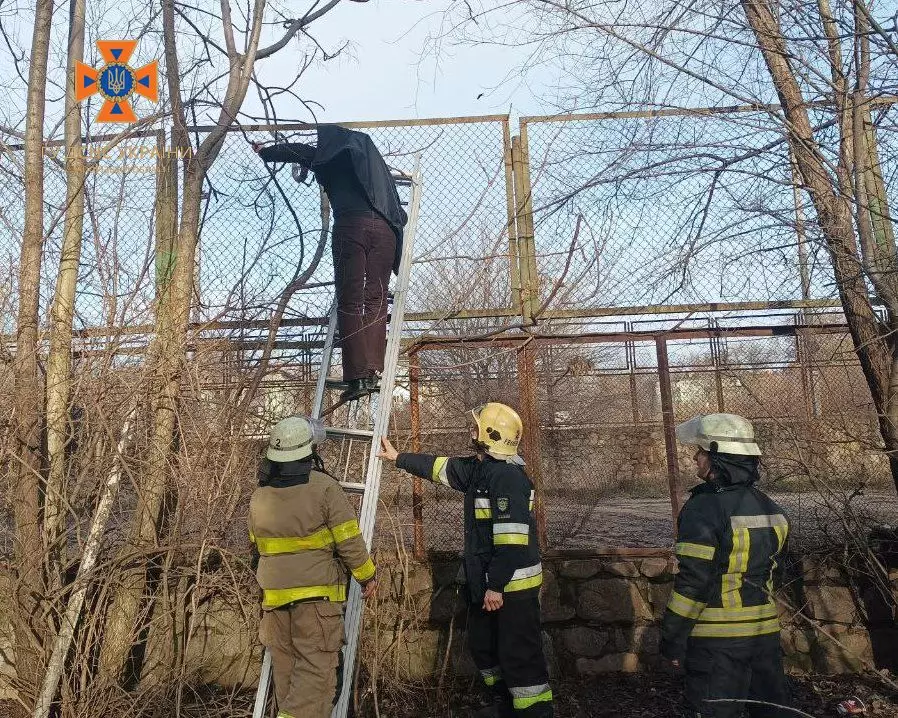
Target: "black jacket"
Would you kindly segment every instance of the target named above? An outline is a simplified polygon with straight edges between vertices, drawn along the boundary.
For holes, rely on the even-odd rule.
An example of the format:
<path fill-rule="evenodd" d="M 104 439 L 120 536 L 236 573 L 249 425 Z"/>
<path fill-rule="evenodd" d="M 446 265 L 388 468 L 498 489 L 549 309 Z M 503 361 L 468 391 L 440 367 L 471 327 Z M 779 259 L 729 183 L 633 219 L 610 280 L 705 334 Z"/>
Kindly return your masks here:
<path fill-rule="evenodd" d="M 772 595 L 780 583 L 789 528 L 788 520 L 782 508 L 752 484 L 758 479 L 755 464 L 746 461 L 729 463 L 725 460 L 717 465 L 725 472 L 722 481 L 704 483 L 694 488 L 679 514 L 676 547 L 679 569 L 663 620 L 661 652 L 668 659 L 683 659 L 689 638 L 749 638 L 779 632 L 778 610 Z"/>
<path fill-rule="evenodd" d="M 532 514 L 534 494 L 531 481 L 521 466 L 497 460 L 488 455 L 481 460 L 476 457 L 452 458 L 420 454 L 403 453 L 397 459 L 396 466 L 418 476 L 464 492 L 464 557 L 467 581 L 471 600 L 476 604 L 482 602 L 486 588 L 506 594 L 537 591 L 542 582 L 542 572 L 534 520 Z"/>
<path fill-rule="evenodd" d="M 291 162 L 298 163 L 312 170 L 331 201 L 336 218 L 348 212 L 369 209 L 381 216 L 390 226 L 396 237 L 396 248 L 393 271 L 397 273 L 402 253 L 403 229 L 407 221 L 407 216 L 401 204 L 394 180 L 383 158 L 368 134 L 333 125 L 319 125 L 317 129 L 318 139 L 316 148 L 300 143 L 284 143 L 263 148 L 258 154 L 266 162 Z"/>

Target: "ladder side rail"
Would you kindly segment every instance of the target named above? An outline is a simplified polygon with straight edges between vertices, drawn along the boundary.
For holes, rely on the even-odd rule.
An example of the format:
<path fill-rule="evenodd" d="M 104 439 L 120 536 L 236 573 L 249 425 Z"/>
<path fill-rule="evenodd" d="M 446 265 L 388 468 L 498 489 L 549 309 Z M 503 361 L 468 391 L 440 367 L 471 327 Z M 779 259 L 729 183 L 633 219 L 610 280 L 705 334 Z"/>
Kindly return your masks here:
<path fill-rule="evenodd" d="M 372 442 L 372 450 L 369 455 L 365 485 L 359 521 L 362 535 L 370 551 L 372 542 L 379 496 L 382 460 L 376 457 L 381 437 L 386 433 L 392 407 L 392 393 L 395 381 L 404 317 L 404 305 L 409 285 L 414 241 L 417 226 L 421 187 L 420 174 L 417 161 L 411 191 L 409 218 L 405 233 L 403 251 L 394 296 L 390 329 Z M 352 684 L 363 609 L 360 587 L 356 581 L 352 581 L 345 616 L 346 644 L 344 648 L 343 676 L 342 691 L 332 713 L 332 718 L 347 718 L 352 691 Z"/>
<path fill-rule="evenodd" d="M 315 395 L 311 409 L 311 418 L 319 419 L 323 410 L 323 403 L 325 394 L 327 377 L 329 373 L 332 360 L 336 334 L 338 309 L 336 299 L 335 299 L 330 313 L 327 332 L 322 353 L 322 358 L 319 368 Z"/>
<path fill-rule="evenodd" d="M 271 680 L 272 673 L 271 654 L 268 648 L 264 648 L 264 652 L 259 681 L 257 688 L 252 716 L 255 718 L 263 718 L 265 713 Z"/>

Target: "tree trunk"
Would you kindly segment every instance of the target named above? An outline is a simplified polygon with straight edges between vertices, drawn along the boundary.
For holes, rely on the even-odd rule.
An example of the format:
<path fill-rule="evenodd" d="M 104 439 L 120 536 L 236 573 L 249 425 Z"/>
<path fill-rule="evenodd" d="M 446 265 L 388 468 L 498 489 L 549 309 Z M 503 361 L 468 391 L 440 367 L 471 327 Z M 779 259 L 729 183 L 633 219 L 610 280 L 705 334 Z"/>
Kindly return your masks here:
<path fill-rule="evenodd" d="M 52 590 L 62 586 L 62 572 L 65 564 L 66 446 L 68 436 L 72 362 L 71 357 L 72 325 L 83 232 L 85 168 L 81 138 L 82 127 L 79 106 L 74 97 L 75 62 L 84 60 L 85 0 L 70 0 L 70 26 L 65 103 L 66 200 L 60 264 L 51 311 L 50 343 L 46 377 L 48 475 L 46 493 L 44 537 L 48 563 L 48 582 Z"/>
<path fill-rule="evenodd" d="M 24 172 L 25 196 L 25 213 L 18 281 L 19 302 L 17 324 L 16 349 L 13 366 L 17 407 L 14 447 L 17 470 L 14 512 L 16 526 L 17 604 L 21 614 L 16 622 L 16 668 L 22 687 L 33 684 L 39 674 L 42 628 L 37 606 L 44 589 L 41 568 L 40 496 L 41 462 L 40 429 L 42 402 L 42 385 L 38 360 L 41 257 L 44 237 L 43 196 L 43 130 L 46 96 L 46 80 L 54 0 L 39 0 L 36 5 L 27 94 Z"/>
<path fill-rule="evenodd" d="M 141 565 L 148 552 L 158 545 L 166 493 L 184 356 L 184 347 L 193 291 L 195 252 L 201 209 L 201 193 L 204 174 L 195 164 L 187 172 L 182 198 L 182 216 L 176 243 L 171 281 L 164 289 L 157 308 L 155 349 L 152 353 L 154 363 L 152 383 L 156 388 L 146 470 L 140 483 L 137 508 L 132 524 L 128 546 L 133 562 L 128 560 L 119 586 L 109 608 L 106 634 L 101 651 L 101 671 L 109 681 L 117 681 L 126 665 L 134 640 L 140 629 L 137 622 L 140 615 L 152 563 L 148 566 Z"/>
<path fill-rule="evenodd" d="M 889 456 L 893 479 L 898 489 L 898 432 L 890 414 L 895 411 L 891 406 L 894 353 L 883 327 L 875 314 L 866 284 L 863 264 L 856 239 L 852 215 L 850 187 L 840 187 L 836 193 L 823 155 L 813 133 L 807 110 L 795 73 L 790 64 L 788 50 L 781 28 L 767 0 L 742 0 L 743 9 L 766 63 L 786 117 L 789 143 L 814 206 L 831 258 L 840 299 L 852 339 L 879 418 L 879 424 L 886 451 Z M 841 128 L 849 146 L 848 152 L 853 156 L 852 137 L 843 123 L 852 122 L 850 110 L 840 114 Z M 849 167 L 849 178 L 855 167 Z"/>
<path fill-rule="evenodd" d="M 125 445 L 128 439 L 135 411 L 131 411 L 123 425 L 110 472 L 101 493 L 80 561 L 72 592 L 55 641 L 39 697 L 33 712 L 33 718 L 48 718 L 65 666 L 66 660 L 81 613 L 106 527 L 120 483 Z"/>

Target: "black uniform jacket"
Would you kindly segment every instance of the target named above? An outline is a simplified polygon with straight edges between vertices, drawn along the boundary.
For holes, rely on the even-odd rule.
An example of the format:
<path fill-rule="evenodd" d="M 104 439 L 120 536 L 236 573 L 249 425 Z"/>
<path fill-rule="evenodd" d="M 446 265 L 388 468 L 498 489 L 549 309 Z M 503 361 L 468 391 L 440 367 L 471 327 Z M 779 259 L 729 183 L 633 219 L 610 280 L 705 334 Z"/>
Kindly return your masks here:
<path fill-rule="evenodd" d="M 396 251 L 393 268 L 397 273 L 402 253 L 403 229 L 408 219 L 400 201 L 395 182 L 383 158 L 372 140 L 367 134 L 334 125 L 319 125 L 317 129 L 318 141 L 315 148 L 299 143 L 282 143 L 261 149 L 259 155 L 264 161 L 298 163 L 312 170 L 330 198 L 337 218 L 346 212 L 366 209 L 373 210 L 387 222 L 396 236 Z"/>
<path fill-rule="evenodd" d="M 522 466 L 486 456 L 481 460 L 476 457 L 452 458 L 420 454 L 403 453 L 397 458 L 396 466 L 415 475 L 464 492 L 464 561 L 470 597 L 475 604 L 480 603 L 487 588 L 513 597 L 521 592 L 537 592 L 542 582 L 542 572 L 536 531 L 532 513 L 534 494 L 532 484 Z"/>
<path fill-rule="evenodd" d="M 662 623 L 662 654 L 669 659 L 683 659 L 689 638 L 743 639 L 779 632 L 778 608 L 772 596 L 780 581 L 789 526 L 784 510 L 754 485 L 758 469 L 747 470 L 730 464 L 727 483 L 708 482 L 693 489 L 678 518 L 677 541 L 675 547 L 679 568 Z"/>

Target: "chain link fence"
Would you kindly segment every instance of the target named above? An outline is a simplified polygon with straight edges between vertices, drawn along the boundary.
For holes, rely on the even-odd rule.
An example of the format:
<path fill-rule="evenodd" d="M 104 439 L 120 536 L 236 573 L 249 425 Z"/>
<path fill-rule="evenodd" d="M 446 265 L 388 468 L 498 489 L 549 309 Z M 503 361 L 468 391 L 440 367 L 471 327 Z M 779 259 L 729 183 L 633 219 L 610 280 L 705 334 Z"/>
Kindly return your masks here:
<path fill-rule="evenodd" d="M 155 204 L 158 155 L 163 150 L 158 132 L 137 132 L 123 142 L 106 135 L 89 138 L 78 153 L 84 160 L 87 169 L 84 184 L 84 220 L 75 309 L 75 328 L 126 327 L 151 322 L 155 290 L 154 263 Z M 4 229 L 0 243 L 0 260 L 5 268 L 0 279 L 0 306 L 3 310 L 1 330 L 6 334 L 14 333 L 20 244 L 24 228 L 24 153 L 20 144 L 14 144 L 10 137 L 0 137 L 0 199 L 0 224 Z M 67 201 L 66 169 L 75 160 L 75 150 L 67 149 L 61 140 L 44 144 L 44 240 L 40 292 L 41 317 L 48 317 L 61 257 Z"/>
<path fill-rule="evenodd" d="M 673 469 L 666 453 L 663 395 L 666 383 L 670 395 L 673 424 L 702 413 L 725 412 L 742 414 L 754 422 L 763 452 L 763 485 L 794 515 L 798 540 L 816 541 L 833 517 L 821 496 L 846 496 L 862 488 L 862 509 L 881 521 L 898 516 L 887 460 L 881 450 L 875 413 L 850 341 L 836 314 L 818 315 L 819 327 L 796 326 L 797 314 L 781 313 L 764 316 L 767 329 L 705 320 L 669 322 L 664 333 L 668 368 L 663 370 L 655 332 L 640 332 L 640 323 L 622 322 L 621 330 L 575 343 L 563 338 L 541 341 L 535 355 L 541 472 L 549 549 L 622 549 L 663 547 L 673 542 L 673 506 L 681 506 L 688 488 L 698 483 L 689 450 L 676 446 Z M 506 382 L 513 356 L 501 348 L 420 351 L 420 447 L 438 453 L 470 452 L 464 409 L 489 398 L 520 406 L 517 394 Z M 457 544 L 461 537 L 461 506 L 454 492 L 437 486 L 423 491 L 424 551 Z"/>
<path fill-rule="evenodd" d="M 545 299 L 560 278 L 564 285 L 551 304 L 556 309 L 573 309 L 587 315 L 589 308 L 638 308 L 715 303 L 770 302 L 807 299 L 832 300 L 837 296 L 830 261 L 810 201 L 792 163 L 778 108 L 759 108 L 747 111 L 683 110 L 523 118 L 520 133 L 528 156 L 540 296 Z M 873 108 L 883 176 L 894 207 L 898 114 L 893 104 Z M 811 108 L 812 122 L 829 166 L 838 166 L 839 130 L 831 109 Z M 583 218 L 579 236 L 574 240 L 577 218 Z"/>
<path fill-rule="evenodd" d="M 532 210 L 536 303 L 544 309 L 532 331 L 560 338 L 536 345 L 534 376 L 540 443 L 532 464 L 542 480 L 548 545 L 552 548 L 646 547 L 667 545 L 672 537 L 670 474 L 687 486 L 691 457 L 680 455 L 672 473 L 664 439 L 664 384 L 670 390 L 672 419 L 723 409 L 755 419 L 768 450 L 767 479 L 777 488 L 802 496 L 809 464 L 841 485 L 886 481 L 869 396 L 852 349 L 837 313 L 751 314 L 747 310 L 836 296 L 828 261 L 807 197 L 797 191 L 786 144 L 764 110 L 724 113 L 710 110 L 523 119 L 520 143 L 532 194 L 515 196 L 514 151 L 507 116 L 351 124 L 370 134 L 392 167 L 407 173 L 420 168 L 423 186 L 405 330 L 410 342 L 426 336 L 481 338 L 522 326 L 528 245 L 521 233 L 521 212 Z M 288 166 L 264 165 L 252 150 L 251 142 L 314 141 L 314 130 L 299 126 L 251 126 L 229 132 L 204 188 L 193 323 L 183 401 L 192 413 L 180 453 L 201 456 L 211 440 L 241 436 L 250 455 L 266 427 L 286 414 L 309 411 L 332 294 L 331 218 L 315 183 L 299 184 Z M 119 383 L 135 380 L 154 318 L 158 155 L 165 145 L 154 131 L 117 144 L 88 174 L 85 229 L 76 307 L 80 338 L 75 403 L 96 392 L 112 362 Z M 467 409 L 490 399 L 521 406 L 520 344 L 491 346 L 482 342 L 420 351 L 418 426 L 413 428 L 407 363 L 401 369 L 391 433 L 408 449 L 416 433 L 420 451 L 459 453 L 468 450 Z M 382 527 L 395 529 L 408 548 L 457 549 L 462 529 L 460 497 L 440 487 L 416 491 L 409 478 L 389 473 L 384 480 Z M 14 334 L 18 251 L 23 223 L 21 151 L 10 137 L 0 155 L 0 239 L 2 332 Z M 65 196 L 64 154 L 50 145 L 46 157 L 46 232 L 41 289 L 42 316 L 46 318 L 59 264 Z M 223 418 L 258 365 L 274 308 L 291 282 L 301 275 L 304 285 L 292 294 L 247 425 L 234 429 Z M 874 117 L 890 202 L 896 206 L 896 110 L 878 107 Z M 330 467 L 348 478 L 358 475 L 365 460 L 335 444 L 326 451 Z M 669 372 L 660 371 L 654 333 L 668 333 Z M 815 109 L 815 122 L 833 151 L 832 116 Z M 95 337 L 105 333 L 105 354 L 88 359 Z M 775 322 L 780 333 L 759 335 L 753 328 Z M 244 493 L 255 484 L 251 468 L 245 469 Z M 745 302 L 740 315 L 715 312 Z M 192 137 L 202 142 L 206 129 L 192 128 Z M 705 334 L 682 338 L 684 327 Z"/>

